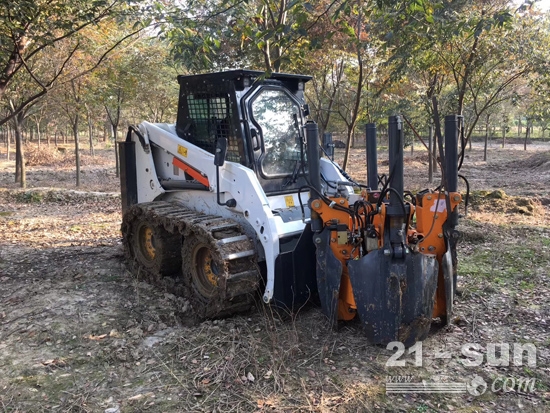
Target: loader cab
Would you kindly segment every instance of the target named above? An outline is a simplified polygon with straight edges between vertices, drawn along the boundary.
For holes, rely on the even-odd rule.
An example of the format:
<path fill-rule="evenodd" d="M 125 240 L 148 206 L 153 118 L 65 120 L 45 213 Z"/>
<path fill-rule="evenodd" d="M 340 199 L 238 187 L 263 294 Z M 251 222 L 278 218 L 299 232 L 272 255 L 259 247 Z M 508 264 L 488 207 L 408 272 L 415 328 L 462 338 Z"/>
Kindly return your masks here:
<path fill-rule="evenodd" d="M 304 98 L 303 94 L 305 83 L 312 78 L 308 76 L 273 73 L 267 78 L 264 72 L 240 70 L 226 72 L 188 76 L 179 76 L 180 92 L 176 131 L 181 138 L 211 153 L 215 153 L 216 143 L 219 138 L 226 138 L 228 142 L 226 160 L 239 163 L 255 171 L 266 194 L 270 195 L 296 192 L 299 188 L 307 183 L 302 173 L 307 170 L 306 160 L 301 148 L 302 127 L 306 121 L 303 112 Z"/>

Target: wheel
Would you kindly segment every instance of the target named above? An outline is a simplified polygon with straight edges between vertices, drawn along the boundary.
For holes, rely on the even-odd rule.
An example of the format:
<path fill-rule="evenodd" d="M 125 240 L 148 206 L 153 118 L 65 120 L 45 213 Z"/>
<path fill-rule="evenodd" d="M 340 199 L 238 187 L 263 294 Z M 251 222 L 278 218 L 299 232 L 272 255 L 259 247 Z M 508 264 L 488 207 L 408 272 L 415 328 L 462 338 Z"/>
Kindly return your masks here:
<path fill-rule="evenodd" d="M 192 254 L 192 261 L 191 265 L 192 269 L 192 279 L 195 287 L 203 298 L 210 299 L 216 295 L 216 290 L 218 287 L 218 278 L 220 275 L 220 268 L 223 264 L 218 263 L 213 259 L 212 252 L 207 245 L 202 243 L 196 245 Z"/>
<path fill-rule="evenodd" d="M 225 289 L 226 269 L 223 260 L 218 251 L 208 243 L 208 239 L 197 234 L 191 234 L 185 237 L 182 246 L 182 270 L 184 279 L 190 290 L 193 306 L 198 317 L 202 319 L 214 317 L 218 314 L 222 301 L 221 292 Z"/>
<path fill-rule="evenodd" d="M 136 233 L 136 249 L 137 255 L 145 266 L 150 267 L 154 266 L 155 260 L 158 256 L 156 251 L 156 247 L 155 236 L 152 227 L 148 223 L 144 222 L 138 222 Z"/>
<path fill-rule="evenodd" d="M 144 217 L 140 217 L 135 221 L 131 234 L 130 247 L 133 253 L 133 257 L 137 260 L 140 265 L 153 272 L 161 276 L 171 275 L 179 271 L 181 264 L 180 248 L 181 246 L 181 235 L 170 233 L 160 226 L 152 224 Z"/>

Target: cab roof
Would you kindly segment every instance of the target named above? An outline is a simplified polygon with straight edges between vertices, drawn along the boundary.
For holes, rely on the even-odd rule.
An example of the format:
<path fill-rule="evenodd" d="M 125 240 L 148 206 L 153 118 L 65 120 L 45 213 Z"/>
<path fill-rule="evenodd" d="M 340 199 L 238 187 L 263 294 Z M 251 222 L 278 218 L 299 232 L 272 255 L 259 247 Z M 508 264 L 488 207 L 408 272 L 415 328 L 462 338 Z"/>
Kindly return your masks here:
<path fill-rule="evenodd" d="M 279 73 L 273 72 L 269 75 L 265 72 L 252 70 L 240 69 L 226 71 L 191 75 L 178 75 L 178 82 L 180 83 L 195 80 L 209 80 L 213 81 L 218 80 L 226 81 L 233 80 L 238 80 L 244 77 L 254 78 L 258 78 L 263 76 L 267 79 L 282 80 L 282 81 L 289 80 L 299 80 L 306 82 L 312 79 L 312 76 L 297 74 Z"/>

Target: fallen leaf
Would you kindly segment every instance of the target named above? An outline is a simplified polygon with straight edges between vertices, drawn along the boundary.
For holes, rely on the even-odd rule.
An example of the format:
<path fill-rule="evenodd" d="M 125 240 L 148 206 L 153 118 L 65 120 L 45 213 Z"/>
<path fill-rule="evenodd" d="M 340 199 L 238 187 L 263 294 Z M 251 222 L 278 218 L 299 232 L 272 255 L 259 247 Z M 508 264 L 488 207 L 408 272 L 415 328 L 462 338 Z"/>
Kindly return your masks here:
<path fill-rule="evenodd" d="M 103 339 L 107 337 L 107 334 L 102 334 L 98 336 L 90 335 L 87 337 L 91 340 L 98 341 Z"/>
<path fill-rule="evenodd" d="M 142 398 L 143 398 L 143 394 L 138 394 L 134 396 L 133 396 L 128 399 L 129 401 L 138 400 Z"/>

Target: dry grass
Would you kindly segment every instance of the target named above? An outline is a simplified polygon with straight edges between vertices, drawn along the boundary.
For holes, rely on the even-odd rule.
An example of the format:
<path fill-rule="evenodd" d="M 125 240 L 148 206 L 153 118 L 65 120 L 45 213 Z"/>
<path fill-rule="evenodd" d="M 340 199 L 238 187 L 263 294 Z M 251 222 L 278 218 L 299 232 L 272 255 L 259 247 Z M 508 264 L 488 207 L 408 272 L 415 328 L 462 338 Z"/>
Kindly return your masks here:
<path fill-rule="evenodd" d="M 65 145 L 61 146 L 51 146 L 41 145 L 40 149 L 36 144 L 25 144 L 25 154 L 26 166 L 32 166 L 61 167 L 63 168 L 70 167 L 75 165 L 75 158 L 74 147 Z M 102 145 L 94 151 L 98 152 L 97 156 L 92 156 L 89 150 L 80 149 L 80 156 L 81 166 L 107 166 L 112 162 L 108 157 L 102 156 L 103 149 Z"/>
<path fill-rule="evenodd" d="M 54 146 L 43 145 L 39 148 L 34 144 L 27 144 L 25 150 L 27 188 L 42 188 L 47 187 L 58 188 L 75 189 L 76 175 L 74 148 L 70 146 L 59 146 L 65 150 L 60 151 Z M 120 184 L 115 172 L 115 162 L 114 149 L 99 144 L 95 152 L 95 156 L 91 156 L 88 150 L 84 149 L 80 151 L 81 171 L 80 181 L 82 188 L 89 191 L 112 192 L 119 191 Z M 19 184 L 14 181 L 14 154 L 12 153 L 8 162 L 4 155 L 0 155 L 0 181 L 5 188 L 19 188 Z"/>
<path fill-rule="evenodd" d="M 525 225 L 535 225 L 539 226 L 550 225 L 550 219 L 548 207 L 543 205 L 539 199 L 535 197 L 515 196 L 508 195 L 502 190 L 495 190 L 493 191 L 473 191 L 470 195 L 468 217 L 477 221 L 500 225 L 520 224 Z"/>
<path fill-rule="evenodd" d="M 519 162 L 515 161 L 509 164 L 510 167 L 521 167 L 535 170 L 540 172 L 545 171 L 550 171 L 550 151 L 546 151 L 537 153 Z"/>

